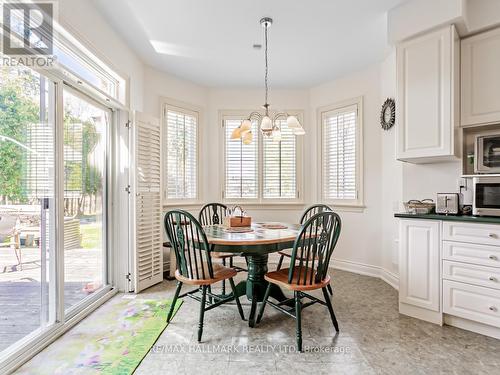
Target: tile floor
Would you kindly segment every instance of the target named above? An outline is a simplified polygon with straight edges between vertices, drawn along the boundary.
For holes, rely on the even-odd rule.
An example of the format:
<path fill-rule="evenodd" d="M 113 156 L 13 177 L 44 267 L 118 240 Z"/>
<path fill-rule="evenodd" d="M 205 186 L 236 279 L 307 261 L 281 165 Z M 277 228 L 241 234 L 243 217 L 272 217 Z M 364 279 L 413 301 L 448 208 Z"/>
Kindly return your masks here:
<path fill-rule="evenodd" d="M 397 292 L 381 280 L 342 271 L 332 270 L 334 292 L 333 303 L 340 326 L 340 333 L 335 335 L 326 307 L 315 305 L 303 311 L 303 331 L 305 354 L 294 353 L 295 337 L 295 322 L 268 306 L 261 324 L 253 329 L 240 319 L 235 306 L 224 306 L 205 313 L 205 326 L 202 343 L 198 345 L 196 338 L 199 302 L 187 298 L 175 317 L 137 369 L 136 374 L 247 374 L 302 373 L 329 374 L 500 374 L 500 341 L 456 328 L 446 326 L 442 327 L 400 315 L 397 308 Z M 170 298 L 173 294 L 175 282 L 165 282 L 140 294 L 137 298 Z M 245 300 L 244 311 L 248 315 L 249 305 Z"/>

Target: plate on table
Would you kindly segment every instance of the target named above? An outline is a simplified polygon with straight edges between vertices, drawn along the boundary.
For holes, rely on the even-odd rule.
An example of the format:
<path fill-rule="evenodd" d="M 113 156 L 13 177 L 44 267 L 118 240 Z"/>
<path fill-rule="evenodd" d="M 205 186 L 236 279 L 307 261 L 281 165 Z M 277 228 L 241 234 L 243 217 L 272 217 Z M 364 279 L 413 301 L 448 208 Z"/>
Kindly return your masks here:
<path fill-rule="evenodd" d="M 261 227 L 267 229 L 272 229 L 276 230 L 281 229 L 285 229 L 289 228 L 287 226 L 280 223 L 260 223 Z"/>
<path fill-rule="evenodd" d="M 223 229 L 229 233 L 246 233 L 253 232 L 253 229 L 250 227 L 228 227 Z"/>

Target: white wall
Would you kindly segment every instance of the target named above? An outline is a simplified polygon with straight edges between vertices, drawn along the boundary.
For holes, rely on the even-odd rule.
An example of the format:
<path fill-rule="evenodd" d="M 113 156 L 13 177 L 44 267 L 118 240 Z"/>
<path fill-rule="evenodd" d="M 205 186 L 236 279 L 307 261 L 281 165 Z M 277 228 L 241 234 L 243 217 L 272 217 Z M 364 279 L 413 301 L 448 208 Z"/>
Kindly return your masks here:
<path fill-rule="evenodd" d="M 393 213 L 402 211 L 403 179 L 403 163 L 396 160 L 396 141 L 395 128 L 399 125 L 396 117 L 396 122 L 393 128 L 387 131 L 382 131 L 381 141 L 382 163 L 381 183 L 382 185 L 382 207 L 381 212 L 382 218 L 382 230 L 381 261 L 383 269 L 393 274 L 398 275 L 398 222 Z M 396 98 L 396 54 L 394 50 L 382 63 L 380 67 L 380 105 L 387 98 Z"/>
<path fill-rule="evenodd" d="M 381 173 L 382 169 L 381 146 L 381 129 L 379 125 L 380 85 L 380 73 L 378 64 L 370 68 L 350 75 L 341 79 L 310 89 L 311 124 L 314 124 L 311 129 L 312 142 L 316 145 L 320 144 L 318 140 L 317 108 L 352 98 L 363 96 L 364 140 L 364 199 L 366 207 L 363 212 L 340 212 L 343 222 L 342 234 L 337 248 L 334 253 L 335 260 L 360 263 L 376 267 L 381 266 L 381 259 L 382 227 L 380 218 L 382 206 L 381 199 Z M 320 170 L 317 158 L 316 150 L 313 150 L 311 157 L 310 179 L 316 187 Z M 315 200 L 319 199 L 316 188 Z"/>

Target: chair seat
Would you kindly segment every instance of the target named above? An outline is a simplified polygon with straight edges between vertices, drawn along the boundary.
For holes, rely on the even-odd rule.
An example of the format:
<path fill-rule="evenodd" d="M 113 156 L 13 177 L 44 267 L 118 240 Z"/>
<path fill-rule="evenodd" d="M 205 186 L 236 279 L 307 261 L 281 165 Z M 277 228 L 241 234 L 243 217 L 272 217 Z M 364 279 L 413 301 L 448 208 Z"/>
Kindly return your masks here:
<path fill-rule="evenodd" d="M 277 271 L 269 272 L 265 275 L 265 280 L 269 282 L 277 285 L 285 289 L 295 291 L 304 291 L 320 289 L 327 286 L 330 282 L 330 277 L 328 274 L 322 282 L 315 283 L 313 274 L 313 284 L 303 285 L 304 277 L 304 267 L 302 270 L 300 281 L 301 285 L 297 283 L 299 274 L 299 267 L 295 267 L 294 276 L 292 283 L 288 283 L 289 268 L 281 269 Z M 306 280 L 310 280 L 312 270 L 308 269 Z"/>
<path fill-rule="evenodd" d="M 228 258 L 236 256 L 235 254 L 222 252 L 211 252 L 210 254 L 212 258 L 222 259 L 223 258 Z"/>
<path fill-rule="evenodd" d="M 214 278 L 199 279 L 191 278 L 184 276 L 180 274 L 179 270 L 176 270 L 175 274 L 175 278 L 179 281 L 186 284 L 191 285 L 210 285 L 218 282 L 224 280 L 231 278 L 237 275 L 237 271 L 235 269 L 226 267 L 216 264 L 212 264 Z M 208 264 L 204 263 L 205 275 L 208 276 L 208 270 L 207 265 Z M 201 268 L 199 265 L 199 272 L 200 276 L 202 275 Z"/>

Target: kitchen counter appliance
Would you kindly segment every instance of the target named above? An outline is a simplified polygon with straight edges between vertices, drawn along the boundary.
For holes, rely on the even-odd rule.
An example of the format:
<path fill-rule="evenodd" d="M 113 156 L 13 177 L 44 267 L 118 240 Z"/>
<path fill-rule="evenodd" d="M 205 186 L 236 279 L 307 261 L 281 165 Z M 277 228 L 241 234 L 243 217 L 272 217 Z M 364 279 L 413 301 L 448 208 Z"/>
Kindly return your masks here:
<path fill-rule="evenodd" d="M 500 177 L 486 176 L 481 176 L 473 178 L 473 215 L 490 216 L 500 216 Z"/>
<path fill-rule="evenodd" d="M 438 193 L 436 201 L 436 213 L 440 214 L 453 215 L 458 215 L 460 211 L 460 201 L 458 193 Z"/>

